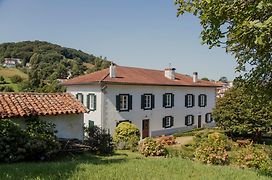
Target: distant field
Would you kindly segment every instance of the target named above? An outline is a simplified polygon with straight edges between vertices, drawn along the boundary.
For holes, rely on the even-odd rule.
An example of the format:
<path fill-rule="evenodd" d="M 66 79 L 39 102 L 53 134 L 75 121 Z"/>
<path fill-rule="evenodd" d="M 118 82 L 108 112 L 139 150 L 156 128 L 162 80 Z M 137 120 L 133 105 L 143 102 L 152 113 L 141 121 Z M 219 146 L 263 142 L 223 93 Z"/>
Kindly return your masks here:
<path fill-rule="evenodd" d="M 15 84 L 11 82 L 10 77 L 15 76 L 13 75 L 18 75 L 22 77 L 23 79 L 27 79 L 28 77 L 28 75 L 20 70 L 16 68 L 4 68 L 0 67 L 0 76 L 3 76 L 5 80 L 8 84 L 6 84 L 0 85 L 1 86 L 9 86 L 13 88 L 17 93 L 19 90 L 18 84 Z"/>

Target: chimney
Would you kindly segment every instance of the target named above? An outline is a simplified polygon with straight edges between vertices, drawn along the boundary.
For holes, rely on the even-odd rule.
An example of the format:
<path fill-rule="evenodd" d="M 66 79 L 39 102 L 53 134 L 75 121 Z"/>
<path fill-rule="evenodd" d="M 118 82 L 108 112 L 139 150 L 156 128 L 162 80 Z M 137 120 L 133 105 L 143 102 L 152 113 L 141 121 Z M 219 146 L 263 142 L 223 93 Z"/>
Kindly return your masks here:
<path fill-rule="evenodd" d="M 111 61 L 111 64 L 109 68 L 109 72 L 110 76 L 109 74 L 110 78 L 115 78 L 116 77 L 115 66 Z"/>
<path fill-rule="evenodd" d="M 165 77 L 172 80 L 175 80 L 175 70 L 177 69 L 173 68 L 166 68 L 165 71 Z"/>
<path fill-rule="evenodd" d="M 198 73 L 197 72 L 193 72 L 193 81 L 195 84 L 198 80 Z"/>

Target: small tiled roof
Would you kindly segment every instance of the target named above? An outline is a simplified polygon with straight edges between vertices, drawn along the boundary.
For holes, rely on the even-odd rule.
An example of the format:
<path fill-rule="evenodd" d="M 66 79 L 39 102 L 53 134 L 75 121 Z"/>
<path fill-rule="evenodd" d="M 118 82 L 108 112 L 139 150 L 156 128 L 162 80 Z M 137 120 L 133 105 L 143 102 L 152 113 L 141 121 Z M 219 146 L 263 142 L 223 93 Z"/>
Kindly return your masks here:
<path fill-rule="evenodd" d="M 109 78 L 109 68 L 103 70 L 88 74 L 76 77 L 72 79 L 66 81 L 62 83 L 65 86 L 73 85 L 90 84 L 103 81 L 103 82 L 115 84 L 119 84 L 152 85 L 175 86 L 187 86 L 210 87 L 216 87 L 220 85 L 210 81 L 198 80 L 195 84 L 191 76 L 175 73 L 175 79 L 173 80 L 169 79 L 165 77 L 165 72 L 161 70 L 155 70 L 139 68 L 132 67 L 116 66 L 115 70 L 116 72 L 116 78 Z"/>
<path fill-rule="evenodd" d="M 0 118 L 22 117 L 34 115 L 42 116 L 49 115 L 71 114 L 84 113 L 86 112 L 86 108 L 78 101 L 75 98 L 72 94 L 66 93 L 0 93 Z"/>

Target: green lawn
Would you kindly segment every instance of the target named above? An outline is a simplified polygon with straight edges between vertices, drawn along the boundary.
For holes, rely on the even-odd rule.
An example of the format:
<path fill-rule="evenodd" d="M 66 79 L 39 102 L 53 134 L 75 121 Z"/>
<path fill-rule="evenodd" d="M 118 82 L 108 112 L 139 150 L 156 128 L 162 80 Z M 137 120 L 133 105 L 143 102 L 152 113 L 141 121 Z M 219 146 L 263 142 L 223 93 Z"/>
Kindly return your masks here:
<path fill-rule="evenodd" d="M 0 179 L 58 179 L 56 180 L 65 179 L 123 179 L 152 179 L 156 180 L 161 179 L 225 179 L 231 180 L 236 179 L 271 179 L 271 178 L 261 175 L 254 171 L 237 169 L 228 167 L 203 165 L 195 162 L 178 158 L 146 158 L 138 154 L 125 151 L 118 151 L 116 155 L 109 157 L 97 156 L 89 154 L 80 155 L 73 157 L 60 160 L 54 162 L 30 163 L 0 164 Z"/>
<path fill-rule="evenodd" d="M 18 84 L 15 84 L 11 82 L 10 77 L 15 76 L 13 75 L 18 75 L 22 77 L 23 79 L 27 79 L 28 77 L 29 76 L 20 70 L 16 68 L 4 68 L 0 67 L 0 76 L 3 76 L 5 80 L 8 84 L 6 84 L 0 85 L 1 86 L 9 86 L 13 88 L 17 93 L 19 90 Z"/>

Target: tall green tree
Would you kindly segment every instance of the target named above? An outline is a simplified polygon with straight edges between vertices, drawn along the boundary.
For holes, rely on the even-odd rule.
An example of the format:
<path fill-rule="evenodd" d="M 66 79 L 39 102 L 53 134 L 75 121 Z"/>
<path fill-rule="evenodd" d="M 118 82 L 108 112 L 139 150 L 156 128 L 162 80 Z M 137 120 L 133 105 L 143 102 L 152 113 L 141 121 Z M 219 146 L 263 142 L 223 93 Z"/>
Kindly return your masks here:
<path fill-rule="evenodd" d="M 187 12 L 192 14 L 199 18 L 202 29 L 201 35 L 203 43 L 208 45 L 211 48 L 220 46 L 226 49 L 226 51 L 234 55 L 237 61 L 238 65 L 235 69 L 243 74 L 238 78 L 242 85 L 246 85 L 247 89 L 263 98 L 270 99 L 272 96 L 272 37 L 272 0 L 175 0 L 178 10 L 177 16 L 179 16 Z"/>

